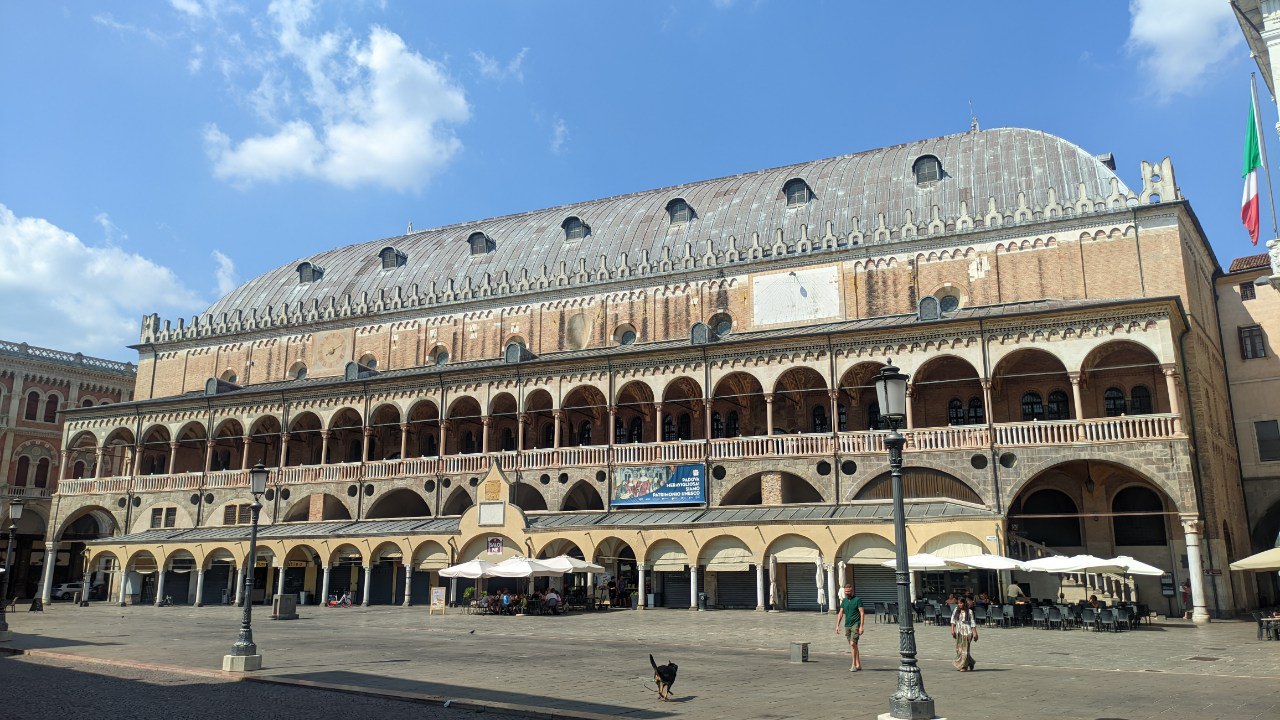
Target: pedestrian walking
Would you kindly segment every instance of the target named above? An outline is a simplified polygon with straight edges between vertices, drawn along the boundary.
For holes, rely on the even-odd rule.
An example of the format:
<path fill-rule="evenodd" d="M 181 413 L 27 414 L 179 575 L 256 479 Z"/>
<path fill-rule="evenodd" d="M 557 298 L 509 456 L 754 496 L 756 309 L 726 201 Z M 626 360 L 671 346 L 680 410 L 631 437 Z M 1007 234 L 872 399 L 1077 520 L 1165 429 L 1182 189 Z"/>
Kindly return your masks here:
<path fill-rule="evenodd" d="M 843 633 L 849 643 L 852 657 L 851 672 L 856 672 L 862 669 L 858 644 L 860 637 L 864 630 L 865 609 L 860 598 L 853 594 L 853 584 L 845 584 L 837 617 L 836 630 L 837 634 Z"/>
<path fill-rule="evenodd" d="M 1184 608 L 1184 619 L 1190 619 L 1192 615 L 1192 594 L 1190 580 L 1185 578 L 1180 587 L 1181 593 L 1182 604 Z"/>
<path fill-rule="evenodd" d="M 954 607 L 951 618 L 951 634 L 955 641 L 956 656 L 952 663 L 958 671 L 965 672 L 973 670 L 976 664 L 971 653 L 971 643 L 978 640 L 978 629 L 974 616 L 972 599 L 966 598 L 961 598 Z"/>

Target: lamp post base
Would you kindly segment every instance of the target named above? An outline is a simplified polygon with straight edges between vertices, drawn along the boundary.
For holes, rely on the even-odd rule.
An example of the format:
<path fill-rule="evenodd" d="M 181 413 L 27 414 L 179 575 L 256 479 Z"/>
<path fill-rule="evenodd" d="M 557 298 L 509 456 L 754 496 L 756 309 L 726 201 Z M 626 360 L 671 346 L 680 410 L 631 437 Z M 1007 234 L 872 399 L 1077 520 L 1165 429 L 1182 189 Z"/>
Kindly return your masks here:
<path fill-rule="evenodd" d="M 910 720 L 910 718 L 899 718 L 890 713 L 884 713 L 877 716 L 877 720 Z M 929 705 L 928 714 L 913 716 L 911 717 L 926 718 L 930 720 L 947 720 L 943 718 L 932 717 L 932 704 L 930 701 Z"/>
<path fill-rule="evenodd" d="M 232 655 L 228 654 L 223 657 L 222 670 L 226 672 L 250 672 L 262 669 L 262 654 L 244 655 Z"/>
<path fill-rule="evenodd" d="M 6 643 L 12 640 L 12 631 L 5 629 L 7 630 L 0 630 L 0 643 Z"/>

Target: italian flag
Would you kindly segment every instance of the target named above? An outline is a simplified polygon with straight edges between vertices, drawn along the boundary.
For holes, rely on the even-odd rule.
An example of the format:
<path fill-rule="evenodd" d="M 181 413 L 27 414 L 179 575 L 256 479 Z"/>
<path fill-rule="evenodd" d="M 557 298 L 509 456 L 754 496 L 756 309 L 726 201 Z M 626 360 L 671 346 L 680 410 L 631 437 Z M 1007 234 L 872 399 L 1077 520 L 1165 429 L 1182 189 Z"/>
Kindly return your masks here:
<path fill-rule="evenodd" d="M 1244 183 L 1241 213 L 1242 221 L 1249 233 L 1253 244 L 1257 244 L 1259 237 L 1259 221 L 1258 170 L 1263 164 L 1259 144 L 1256 97 L 1251 98 L 1243 171 Z"/>

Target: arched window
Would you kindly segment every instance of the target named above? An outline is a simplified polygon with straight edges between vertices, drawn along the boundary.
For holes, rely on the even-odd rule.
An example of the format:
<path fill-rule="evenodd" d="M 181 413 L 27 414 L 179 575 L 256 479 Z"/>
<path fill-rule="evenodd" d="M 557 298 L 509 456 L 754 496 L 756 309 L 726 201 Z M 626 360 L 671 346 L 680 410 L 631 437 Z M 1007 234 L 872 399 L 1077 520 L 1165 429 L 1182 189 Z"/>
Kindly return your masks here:
<path fill-rule="evenodd" d="M 1124 393 L 1120 388 L 1113 387 L 1107 389 L 1104 393 L 1104 403 L 1105 415 L 1108 417 L 1114 417 L 1126 414 L 1127 410 L 1127 405 Z"/>
<path fill-rule="evenodd" d="M 72 479 L 80 479 L 85 476 L 86 466 L 83 461 L 78 461 L 73 465 L 72 475 Z"/>
<path fill-rule="evenodd" d="M 868 428 L 872 430 L 877 430 L 882 429 L 882 424 L 878 402 L 871 402 L 867 409 L 867 416 Z"/>
<path fill-rule="evenodd" d="M 562 227 L 565 233 L 565 239 L 568 241 L 577 240 L 585 238 L 590 232 L 589 226 L 576 216 L 570 216 L 562 223 Z"/>
<path fill-rule="evenodd" d="M 674 418 L 669 413 L 663 417 L 663 441 L 673 441 L 677 439 L 677 433 Z"/>
<path fill-rule="evenodd" d="M 1023 421 L 1041 420 L 1045 420 L 1045 410 L 1042 397 L 1038 392 L 1031 391 L 1024 394 L 1022 398 L 1022 411 Z"/>
<path fill-rule="evenodd" d="M 712 438 L 718 439 L 724 437 L 724 421 L 719 411 L 713 411 L 711 417 L 711 422 Z"/>
<path fill-rule="evenodd" d="M 693 217 L 693 211 L 690 205 L 684 199 L 676 198 L 668 203 L 667 208 L 671 224 L 677 224 L 689 222 Z"/>
<path fill-rule="evenodd" d="M 1049 393 L 1048 397 L 1047 412 L 1047 420 L 1065 420 L 1070 419 L 1070 410 L 1067 396 L 1064 391 L 1056 390 Z"/>
<path fill-rule="evenodd" d="M 407 260 L 406 254 L 392 247 L 388 246 L 381 250 L 379 254 L 382 269 L 387 270 L 397 268 L 403 266 Z"/>
<path fill-rule="evenodd" d="M 40 399 L 40 394 L 33 390 L 28 395 L 24 415 L 24 419 L 35 422 L 38 418 Z"/>
<path fill-rule="evenodd" d="M 583 446 L 591 445 L 592 441 L 592 426 L 590 422 L 584 420 L 580 425 L 578 435 L 579 444 Z"/>
<path fill-rule="evenodd" d="M 509 363 L 518 363 L 525 358 L 525 347 L 523 343 L 519 341 L 510 341 L 504 349 L 504 362 Z"/>
<path fill-rule="evenodd" d="M 940 161 L 935 156 L 929 155 L 924 155 L 916 160 L 913 166 L 913 172 L 915 176 L 917 184 L 921 184 L 940 180 L 942 176 L 942 167 Z"/>
<path fill-rule="evenodd" d="M 848 430 L 848 415 L 846 407 L 843 403 L 837 406 L 837 427 L 840 432 L 844 432 Z"/>
<path fill-rule="evenodd" d="M 629 438 L 629 442 L 634 443 L 639 443 L 643 441 L 643 420 L 639 417 L 634 417 L 630 423 Z"/>
<path fill-rule="evenodd" d="M 689 413 L 683 413 L 679 416 L 678 425 L 678 439 L 683 440 L 687 440 L 691 439 L 691 417 Z"/>
<path fill-rule="evenodd" d="M 970 400 L 968 406 L 968 423 L 974 425 L 985 424 L 985 410 L 982 398 L 974 396 Z"/>
<path fill-rule="evenodd" d="M 543 448 L 552 448 L 555 443 L 555 423 L 549 423 L 544 426 L 543 439 Z"/>
<path fill-rule="evenodd" d="M 43 488 L 47 486 L 50 469 L 50 462 L 48 458 L 41 458 L 37 464 L 33 485 L 38 488 Z"/>
<path fill-rule="evenodd" d="M 1078 508 L 1070 496 L 1056 489 L 1043 489 L 1033 493 L 1022 502 L 1020 511 L 1015 508 L 1014 515 L 1022 515 L 1018 521 L 1021 525 L 1021 534 L 1034 541 L 1053 547 L 1077 547 L 1083 544 L 1079 518 L 1074 516 L 1078 514 Z M 1047 517 L 1026 517 L 1040 515 Z"/>
<path fill-rule="evenodd" d="M 47 423 L 55 423 L 57 420 L 59 401 L 58 395 L 50 394 L 46 399 L 45 407 L 43 417 L 43 421 Z"/>
<path fill-rule="evenodd" d="M 952 398 L 948 404 L 948 421 L 949 425 L 961 425 L 965 424 L 965 416 L 963 403 L 960 398 Z"/>
<path fill-rule="evenodd" d="M 307 374 L 307 368 L 305 364 L 301 362 L 296 362 L 290 369 L 289 374 L 289 378 L 295 380 L 302 380 L 306 378 Z"/>
<path fill-rule="evenodd" d="M 482 232 L 474 232 L 468 238 L 468 243 L 471 255 L 482 255 L 496 249 L 496 244 L 486 235 Z"/>
<path fill-rule="evenodd" d="M 621 417 L 615 417 L 614 436 L 614 440 L 615 444 L 622 444 L 627 442 L 627 438 L 625 425 Z"/>
<path fill-rule="evenodd" d="M 727 417 L 725 436 L 729 438 L 739 437 L 741 434 L 739 413 L 735 410 L 731 410 Z"/>
<path fill-rule="evenodd" d="M 504 428 L 501 435 L 501 449 L 504 451 L 512 451 L 516 449 L 516 445 L 514 433 L 510 428 Z"/>
<path fill-rule="evenodd" d="M 442 366 L 448 363 L 449 359 L 449 352 L 444 347 L 437 347 L 432 352 L 430 356 L 431 364 L 438 366 Z"/>
<path fill-rule="evenodd" d="M 1112 502 L 1114 540 L 1116 545 L 1125 546 L 1161 546 L 1167 543 L 1165 516 L 1161 514 L 1164 510 L 1163 503 L 1155 492 L 1147 488 L 1139 486 L 1130 486 L 1117 493 Z"/>
<path fill-rule="evenodd" d="M 299 284 L 306 284 L 319 280 L 323 274 L 322 268 L 309 262 L 302 262 L 296 267 L 299 277 Z"/>
<path fill-rule="evenodd" d="M 28 485 L 28 478 L 30 471 L 30 458 L 24 455 L 19 457 L 16 466 L 15 473 L 13 479 L 13 485 L 22 487 Z"/>
<path fill-rule="evenodd" d="M 827 415 L 823 406 L 819 405 L 813 408 L 812 413 L 812 432 L 817 433 L 824 433 L 830 431 Z"/>
<path fill-rule="evenodd" d="M 812 193 L 810 188 L 804 180 L 797 178 L 789 181 L 784 185 L 784 192 L 788 207 L 804 205 L 812 199 Z"/>
<path fill-rule="evenodd" d="M 369 353 L 365 353 L 359 360 L 359 364 L 371 370 L 377 370 L 378 362 L 375 356 Z"/>
<path fill-rule="evenodd" d="M 86 408 L 93 406 L 93 400 L 90 398 L 85 398 L 82 402 L 81 407 Z"/>
<path fill-rule="evenodd" d="M 1135 415 L 1140 414 L 1151 414 L 1153 411 L 1152 395 L 1150 390 L 1142 385 L 1138 385 L 1131 388 L 1130 407 L 1130 412 Z"/>

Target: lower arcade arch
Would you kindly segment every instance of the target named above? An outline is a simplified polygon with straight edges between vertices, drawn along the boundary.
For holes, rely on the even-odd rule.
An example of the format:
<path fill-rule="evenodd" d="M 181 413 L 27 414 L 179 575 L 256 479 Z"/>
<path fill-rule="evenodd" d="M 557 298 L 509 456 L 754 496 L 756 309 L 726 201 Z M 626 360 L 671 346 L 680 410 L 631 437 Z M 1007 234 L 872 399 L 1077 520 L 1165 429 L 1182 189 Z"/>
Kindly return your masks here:
<path fill-rule="evenodd" d="M 724 494 L 719 505 L 767 505 L 820 503 L 824 501 L 821 492 L 805 479 L 791 473 L 774 471 L 766 471 L 753 474 L 740 481 Z"/>

